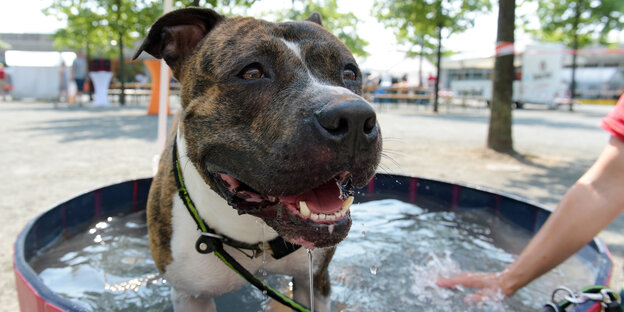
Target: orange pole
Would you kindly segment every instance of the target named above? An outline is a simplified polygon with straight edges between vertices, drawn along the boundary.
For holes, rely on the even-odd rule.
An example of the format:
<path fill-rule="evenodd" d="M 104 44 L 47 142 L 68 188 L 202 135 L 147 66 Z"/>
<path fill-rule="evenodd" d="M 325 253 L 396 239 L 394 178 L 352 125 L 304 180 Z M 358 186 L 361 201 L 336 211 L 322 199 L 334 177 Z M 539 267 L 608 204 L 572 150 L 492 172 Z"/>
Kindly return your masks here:
<path fill-rule="evenodd" d="M 151 89 L 150 103 L 147 112 L 148 115 L 154 115 L 158 114 L 159 108 L 159 97 L 160 75 L 160 60 L 143 60 L 148 68 L 152 78 Z M 169 101 L 167 98 L 167 114 L 171 114 L 169 103 Z M 169 74 L 168 80 L 172 79 L 171 78 L 171 74 Z"/>

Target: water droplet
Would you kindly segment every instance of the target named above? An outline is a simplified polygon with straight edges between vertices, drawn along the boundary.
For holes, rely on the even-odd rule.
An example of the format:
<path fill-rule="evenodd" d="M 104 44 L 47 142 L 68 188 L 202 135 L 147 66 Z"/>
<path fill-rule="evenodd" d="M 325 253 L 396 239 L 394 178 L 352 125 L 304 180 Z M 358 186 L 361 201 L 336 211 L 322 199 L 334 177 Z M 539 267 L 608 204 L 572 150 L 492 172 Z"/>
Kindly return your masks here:
<path fill-rule="evenodd" d="M 377 270 L 378 272 L 379 267 L 378 265 L 374 265 L 370 267 L 370 271 L 372 275 L 377 275 Z"/>
<path fill-rule="evenodd" d="M 312 250 L 308 248 L 307 251 L 308 257 L 309 277 L 310 297 L 310 310 L 314 312 L 314 290 L 313 292 L 314 287 L 313 282 L 313 266 L 312 268 L 313 261 L 312 254 Z"/>
<path fill-rule="evenodd" d="M 113 221 L 112 220 L 112 217 L 108 217 L 107 220 L 109 222 Z"/>
<path fill-rule="evenodd" d="M 101 235 L 97 235 L 94 239 L 95 244 L 96 243 L 98 243 L 102 242 L 102 238 Z"/>

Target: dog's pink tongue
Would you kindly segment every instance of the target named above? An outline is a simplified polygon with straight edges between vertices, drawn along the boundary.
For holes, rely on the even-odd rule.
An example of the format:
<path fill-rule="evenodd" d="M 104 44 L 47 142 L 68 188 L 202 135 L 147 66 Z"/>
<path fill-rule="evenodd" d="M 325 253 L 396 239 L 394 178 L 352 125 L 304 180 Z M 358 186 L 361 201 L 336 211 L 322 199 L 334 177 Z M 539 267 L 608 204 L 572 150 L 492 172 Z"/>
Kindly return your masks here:
<path fill-rule="evenodd" d="M 287 203 L 297 203 L 304 200 L 312 213 L 332 213 L 341 209 L 343 201 L 339 198 L 340 192 L 335 182 L 332 181 L 324 184 L 314 189 L 302 194 L 293 196 L 280 197 L 280 201 Z"/>

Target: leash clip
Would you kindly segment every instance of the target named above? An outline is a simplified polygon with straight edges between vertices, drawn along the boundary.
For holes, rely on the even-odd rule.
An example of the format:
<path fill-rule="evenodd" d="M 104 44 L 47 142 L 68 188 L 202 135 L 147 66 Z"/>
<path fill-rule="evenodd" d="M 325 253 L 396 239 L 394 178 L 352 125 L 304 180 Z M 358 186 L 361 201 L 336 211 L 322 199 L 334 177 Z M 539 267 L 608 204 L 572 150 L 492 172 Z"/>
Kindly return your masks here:
<path fill-rule="evenodd" d="M 223 236 L 217 234 L 206 232 L 202 232 L 201 235 L 196 242 L 195 247 L 196 247 L 196 251 L 202 254 L 208 254 L 213 252 L 217 249 L 217 245 L 223 238 Z"/>

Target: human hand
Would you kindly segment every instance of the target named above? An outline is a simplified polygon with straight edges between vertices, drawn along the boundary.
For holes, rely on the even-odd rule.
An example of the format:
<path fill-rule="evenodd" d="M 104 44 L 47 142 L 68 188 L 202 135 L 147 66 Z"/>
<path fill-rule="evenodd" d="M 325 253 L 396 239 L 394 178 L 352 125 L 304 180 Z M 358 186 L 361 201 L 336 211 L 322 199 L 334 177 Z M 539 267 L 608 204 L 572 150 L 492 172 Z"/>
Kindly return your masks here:
<path fill-rule="evenodd" d="M 459 286 L 481 289 L 478 291 L 468 296 L 463 300 L 468 304 L 475 304 L 487 300 L 493 300 L 498 301 L 502 300 L 501 295 L 508 297 L 512 295 L 516 290 L 508 287 L 504 273 L 472 273 L 466 272 L 446 277 L 439 277 L 436 284 L 441 287 L 452 288 Z"/>

